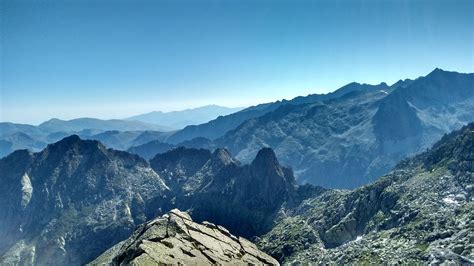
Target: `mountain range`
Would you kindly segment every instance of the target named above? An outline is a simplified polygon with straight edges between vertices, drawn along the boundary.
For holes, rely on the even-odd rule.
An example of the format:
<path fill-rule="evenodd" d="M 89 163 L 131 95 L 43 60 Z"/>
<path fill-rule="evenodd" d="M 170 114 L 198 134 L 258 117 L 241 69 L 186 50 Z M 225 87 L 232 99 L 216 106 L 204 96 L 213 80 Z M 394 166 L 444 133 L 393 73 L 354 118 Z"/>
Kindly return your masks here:
<path fill-rule="evenodd" d="M 225 116 L 219 117 L 206 123 L 199 125 L 191 125 L 175 133 L 169 137 L 167 141 L 174 144 L 180 143 L 187 140 L 191 140 L 195 138 L 202 137 L 212 140 L 222 136 L 229 131 L 234 129 L 247 120 L 252 119 L 273 111 L 282 106 L 290 104 L 295 105 L 334 99 L 351 92 L 364 90 L 371 91 L 379 87 L 384 88 L 388 87 L 385 83 L 375 86 L 364 84 L 360 84 L 353 82 L 333 92 L 326 94 L 311 94 L 307 96 L 300 96 L 290 100 L 284 100 L 271 103 L 260 104 L 260 105 L 249 107 L 238 112 Z"/>
<path fill-rule="evenodd" d="M 128 238 L 131 245 L 120 245 L 105 254 L 129 254 L 133 260 L 143 243 L 162 241 L 162 246 L 179 236 L 173 234 L 168 242 L 159 237 L 159 227 L 153 227 L 164 214 L 175 208 L 187 211 L 195 221 L 213 228 L 220 224 L 233 234 L 252 239 L 259 248 L 282 263 L 298 262 L 379 263 L 473 263 L 473 222 L 474 123 L 445 136 L 428 151 L 399 163 L 393 171 L 371 184 L 351 191 L 325 188 L 309 185 L 298 185 L 291 169 L 281 166 L 272 148 L 262 148 L 250 164 L 241 164 L 225 149 L 207 150 L 181 147 L 156 156 L 148 162 L 136 155 L 109 149 L 96 140 L 83 140 L 74 135 L 47 146 L 42 152 L 32 153 L 26 150 L 19 150 L 0 160 L 0 207 L 5 214 L 0 221 L 0 264 L 38 264 L 77 265 L 91 262 L 106 250 Z M 190 244 L 180 241 L 167 247 L 183 249 Z M 192 243 L 203 239 L 190 232 L 192 238 L 184 238 Z M 216 242 L 210 240 L 201 250 Z M 158 246 L 151 244 L 149 252 Z M 140 236 L 146 229 L 147 235 Z M 156 222 L 146 222 L 156 218 Z"/>
<path fill-rule="evenodd" d="M 81 118 L 69 120 L 51 119 L 36 126 L 24 124 L 19 124 L 7 122 L 0 122 L 0 158 L 5 156 L 15 150 L 22 149 L 29 149 L 33 151 L 39 151 L 44 148 L 47 144 L 52 143 L 72 134 L 76 134 L 84 138 L 99 140 L 109 147 L 116 149 L 123 150 L 152 141 L 162 141 L 175 130 L 188 125 L 204 123 L 217 117 L 235 112 L 243 108 L 231 108 L 214 105 L 209 105 L 202 107 L 180 111 L 168 112 L 162 112 L 158 111 L 132 117 L 122 120 L 118 119 L 106 120 L 91 118 Z"/>
<path fill-rule="evenodd" d="M 114 120 L 103 120 L 91 118 L 78 118 L 80 119 L 67 120 L 51 119 L 37 126 L 4 122 L 0 122 L 0 158 L 5 156 L 13 151 L 21 149 L 29 149 L 32 151 L 39 151 L 47 146 L 47 144 L 52 143 L 72 134 L 77 134 L 84 138 L 96 139 L 104 142 L 110 147 L 117 149 L 126 149 L 135 145 L 140 145 L 150 141 L 162 139 L 168 134 L 170 129 L 165 127 L 138 121 Z M 136 142 L 134 138 L 138 138 Z"/>
<path fill-rule="evenodd" d="M 243 109 L 244 108 L 232 108 L 215 105 L 208 105 L 201 107 L 179 111 L 164 112 L 160 111 L 155 111 L 130 117 L 126 119 L 129 120 L 140 121 L 148 123 L 161 125 L 175 130 L 183 128 L 190 125 L 196 125 L 206 123 L 218 117 L 228 115 L 234 113 Z"/>
<path fill-rule="evenodd" d="M 108 248 L 124 239 L 140 224 L 177 207 L 184 210 L 192 210 L 193 218 L 199 222 L 206 220 L 215 221 L 240 235 L 249 236 L 268 230 L 276 210 L 296 189 L 295 181 L 290 170 L 281 167 L 270 149 L 262 150 L 251 165 L 242 165 L 236 161 L 224 150 L 220 149 L 213 152 L 206 150 L 180 148 L 157 156 L 148 162 L 136 155 L 109 149 L 96 140 L 82 140 L 75 134 L 53 144 L 49 144 L 42 152 L 32 153 L 26 150 L 19 150 L 0 160 L 0 207 L 4 212 L 0 224 L 0 264 L 34 264 L 77 265 L 89 262 Z M 214 201 L 219 197 L 226 200 Z"/>
<path fill-rule="evenodd" d="M 329 94 L 318 94 L 254 106 L 228 115 L 222 116 L 203 124 L 188 126 L 181 130 L 165 132 L 155 131 L 161 127 L 139 121 L 79 119 L 69 121 L 51 120 L 37 126 L 1 123 L 0 156 L 17 149 L 27 148 L 36 151 L 71 134 L 77 134 L 83 138 L 99 140 L 110 148 L 129 151 L 149 160 L 157 154 L 178 147 L 216 149 L 224 146 L 240 161 L 248 164 L 262 147 L 272 147 L 283 164 L 292 166 L 298 183 L 308 183 L 334 188 L 353 188 L 369 183 L 382 174 L 386 173 L 402 159 L 425 150 L 443 135 L 474 120 L 474 74 L 466 74 L 435 69 L 429 75 L 412 80 L 401 80 L 390 86 L 384 83 L 374 85 L 351 83 Z M 167 113 L 171 117 L 179 117 L 185 113 Z M 190 109 L 187 113 L 200 110 Z"/>
<path fill-rule="evenodd" d="M 351 83 L 330 94 L 298 97 L 290 101 L 283 101 L 251 107 L 230 115 L 221 117 L 201 125 L 187 127 L 170 135 L 164 141 L 176 145 L 191 145 L 195 140 L 200 143 L 199 147 L 213 149 L 219 147 L 225 147 L 241 161 L 249 162 L 262 147 L 272 147 L 282 162 L 293 167 L 298 183 L 309 183 L 336 188 L 354 188 L 372 181 L 378 176 L 388 172 L 400 160 L 425 150 L 443 135 L 474 120 L 474 74 L 466 74 L 436 69 L 427 75 L 413 80 L 401 80 L 390 86 L 384 83 L 373 85 Z M 140 147 L 138 154 L 153 154 L 153 146 L 145 144 Z"/>

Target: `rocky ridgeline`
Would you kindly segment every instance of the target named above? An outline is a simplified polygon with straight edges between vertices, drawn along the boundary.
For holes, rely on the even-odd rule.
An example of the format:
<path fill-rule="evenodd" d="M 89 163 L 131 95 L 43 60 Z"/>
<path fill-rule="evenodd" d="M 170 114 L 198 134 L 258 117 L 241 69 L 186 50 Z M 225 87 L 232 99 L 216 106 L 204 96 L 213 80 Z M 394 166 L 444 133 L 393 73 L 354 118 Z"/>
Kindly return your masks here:
<path fill-rule="evenodd" d="M 91 261 L 108 248 L 129 236 L 137 226 L 174 208 L 190 211 L 197 222 L 208 220 L 224 226 L 239 236 L 252 237 L 270 229 L 274 216 L 287 200 L 294 197 L 297 189 L 292 172 L 280 165 L 271 149 L 263 149 L 251 165 L 241 165 L 224 149 L 217 149 L 213 152 L 206 150 L 180 148 L 157 156 L 149 163 L 138 156 L 124 152 L 108 149 L 98 141 L 83 140 L 73 135 L 47 147 L 39 153 L 31 153 L 25 150 L 15 152 L 0 161 L 0 208 L 3 212 L 0 221 L 0 264 L 31 264 L 79 265 Z M 318 193 L 318 189 L 305 189 L 304 196 Z"/>
<path fill-rule="evenodd" d="M 280 265 L 276 260 L 261 251 L 251 242 L 241 237 L 236 237 L 223 227 L 207 222 L 201 224 L 193 222 L 191 218 L 187 213 L 174 209 L 167 214 L 139 226 L 131 237 L 112 248 L 93 261 L 90 265 L 162 265 L 261 265 Z"/>
<path fill-rule="evenodd" d="M 282 262 L 353 263 L 445 263 L 468 264 L 474 263 L 474 175 L 472 166 L 474 161 L 474 124 L 470 124 L 460 130 L 447 135 L 429 151 L 400 163 L 395 170 L 370 185 L 351 191 L 330 190 L 305 201 L 296 208 L 282 214 L 273 229 L 258 240 L 259 247 Z"/>

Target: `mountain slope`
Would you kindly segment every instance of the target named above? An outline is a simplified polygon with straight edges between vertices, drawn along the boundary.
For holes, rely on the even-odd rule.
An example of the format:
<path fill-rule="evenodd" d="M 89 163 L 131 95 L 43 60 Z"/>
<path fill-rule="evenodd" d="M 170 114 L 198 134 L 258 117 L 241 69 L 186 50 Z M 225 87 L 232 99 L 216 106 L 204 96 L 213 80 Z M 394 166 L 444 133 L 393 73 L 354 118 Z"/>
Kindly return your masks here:
<path fill-rule="evenodd" d="M 407 81 L 396 84 L 388 90 L 356 91 L 328 101 L 296 105 L 287 104 L 262 116 L 248 120 L 214 141 L 215 147 L 226 147 L 241 161 L 248 162 L 261 147 L 272 147 L 284 165 L 292 165 L 299 182 L 307 182 L 328 187 L 343 188 L 352 188 L 368 183 L 378 176 L 387 172 L 400 160 L 424 150 L 429 147 L 445 133 L 458 128 L 474 120 L 474 74 L 465 74 L 443 71 L 438 69 L 425 77 L 421 77 L 413 81 Z"/>
<path fill-rule="evenodd" d="M 187 126 L 192 125 L 196 125 L 200 124 L 205 123 L 218 117 L 228 115 L 242 110 L 242 108 L 231 108 L 215 105 L 209 105 L 201 107 L 179 111 L 166 112 L 156 111 L 144 114 L 133 116 L 126 120 L 133 120 L 140 121 L 148 123 L 160 125 L 175 129 L 181 129 Z"/>
<path fill-rule="evenodd" d="M 168 189 L 161 178 L 151 169 L 146 161 L 130 154 L 107 149 L 100 142 L 80 140 L 78 136 L 71 136 L 49 146 L 41 152 L 32 154 L 24 150 L 17 151 L 0 161 L 1 180 L 0 185 L 0 207 L 3 213 L 0 223 L 0 235 L 2 239 L 0 244 L 1 264 L 20 263 L 29 261 L 33 264 L 80 264 L 91 260 L 104 250 L 130 234 L 136 225 L 155 216 L 160 206 L 151 204 L 157 196 L 161 199 Z"/>
<path fill-rule="evenodd" d="M 176 146 L 156 140 L 141 145 L 130 147 L 127 151 L 133 154 L 136 154 L 148 160 L 152 158 L 157 154 L 166 152 L 174 148 Z"/>
<path fill-rule="evenodd" d="M 372 184 L 352 191 L 331 190 L 311 199 L 305 201 L 298 207 L 281 216 L 275 227 L 258 241 L 259 247 L 282 262 L 292 261 L 341 264 L 370 262 L 378 264 L 393 263 L 461 263 L 472 264 L 474 259 L 473 241 L 474 217 L 474 122 L 465 127 L 444 137 L 428 151 L 420 155 L 402 162 L 393 171 Z"/>
<path fill-rule="evenodd" d="M 38 151 L 45 147 L 46 143 L 40 140 L 35 139 L 25 133 L 21 132 L 16 132 L 2 137 L 0 144 L 0 158 L 1 158 L 9 154 L 15 150 L 24 149 L 29 149 L 33 151 Z"/>
<path fill-rule="evenodd" d="M 207 138 L 213 140 L 222 136 L 229 131 L 234 129 L 247 120 L 258 117 L 275 110 L 281 106 L 290 104 L 295 105 L 318 102 L 338 98 L 348 93 L 360 91 L 366 91 L 368 92 L 386 89 L 389 87 L 384 83 L 377 85 L 358 84 L 354 82 L 342 87 L 334 92 L 326 94 L 313 94 L 303 97 L 297 97 L 291 100 L 286 100 L 262 104 L 250 107 L 235 113 L 225 116 L 219 117 L 205 124 L 189 126 L 183 129 L 178 131 L 169 137 L 167 141 L 174 144 L 200 137 Z"/>

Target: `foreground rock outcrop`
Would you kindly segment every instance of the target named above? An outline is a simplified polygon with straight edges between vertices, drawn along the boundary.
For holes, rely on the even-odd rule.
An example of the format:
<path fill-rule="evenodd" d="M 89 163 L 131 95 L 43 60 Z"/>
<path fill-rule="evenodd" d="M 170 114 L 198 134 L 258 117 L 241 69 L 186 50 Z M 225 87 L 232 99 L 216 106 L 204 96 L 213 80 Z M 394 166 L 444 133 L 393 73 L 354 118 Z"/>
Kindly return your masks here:
<path fill-rule="evenodd" d="M 175 209 L 166 214 L 142 225 L 126 240 L 116 245 L 89 264 L 92 265 L 101 265 L 105 264 L 120 265 L 144 265 L 167 264 L 201 265 L 205 264 L 262 265 L 278 265 L 277 261 L 268 255 L 262 252 L 251 242 L 241 237 L 236 237 L 223 227 L 206 222 L 201 224 L 193 222 L 187 213 Z"/>

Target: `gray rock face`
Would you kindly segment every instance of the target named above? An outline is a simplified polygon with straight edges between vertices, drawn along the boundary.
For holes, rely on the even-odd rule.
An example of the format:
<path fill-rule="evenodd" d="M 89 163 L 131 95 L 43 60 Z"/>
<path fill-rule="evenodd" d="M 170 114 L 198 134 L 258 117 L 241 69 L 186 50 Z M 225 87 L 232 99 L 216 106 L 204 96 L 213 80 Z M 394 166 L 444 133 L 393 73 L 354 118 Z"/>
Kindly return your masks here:
<path fill-rule="evenodd" d="M 90 261 L 104 250 L 129 235 L 137 225 L 157 215 L 164 197 L 169 189 L 161 178 L 152 170 L 147 162 L 137 156 L 108 149 L 98 142 L 81 140 L 75 135 L 49 146 L 41 152 L 32 154 L 26 151 L 17 151 L 0 161 L 0 207 L 1 211 L 0 226 L 0 264 L 75 265 Z"/>
<path fill-rule="evenodd" d="M 441 263 L 470 264 L 474 263 L 473 235 L 474 222 L 474 196 L 472 186 L 474 179 L 472 164 L 474 160 L 474 122 L 460 130 L 445 136 L 430 150 L 413 158 L 404 161 L 397 166 L 395 170 L 371 184 L 352 191 L 330 190 L 304 201 L 298 207 L 284 210 L 272 230 L 260 238 L 257 244 L 264 251 L 285 263 L 296 262 L 305 262 L 347 264 L 373 263 L 377 264 L 406 263 Z"/>
<path fill-rule="evenodd" d="M 206 222 L 201 224 L 193 222 L 188 214 L 175 209 L 167 214 L 143 224 L 126 240 L 120 243 L 90 263 L 92 265 L 110 264 L 115 265 L 155 265 L 160 264 L 175 265 L 279 265 L 276 260 L 258 249 L 254 244 L 243 238 L 234 236 L 226 228 Z"/>
<path fill-rule="evenodd" d="M 282 205 L 296 194 L 297 188 L 292 171 L 280 165 L 272 149 L 262 149 L 250 165 L 242 165 L 232 157 L 226 149 L 216 149 L 213 153 L 203 149 L 193 149 L 179 148 L 169 152 L 158 155 L 150 161 L 152 167 L 165 181 L 172 190 L 174 201 L 174 206 L 180 209 L 189 210 L 195 220 L 199 222 L 206 220 L 222 225 L 239 235 L 246 237 L 257 235 L 269 229 L 274 217 Z"/>

